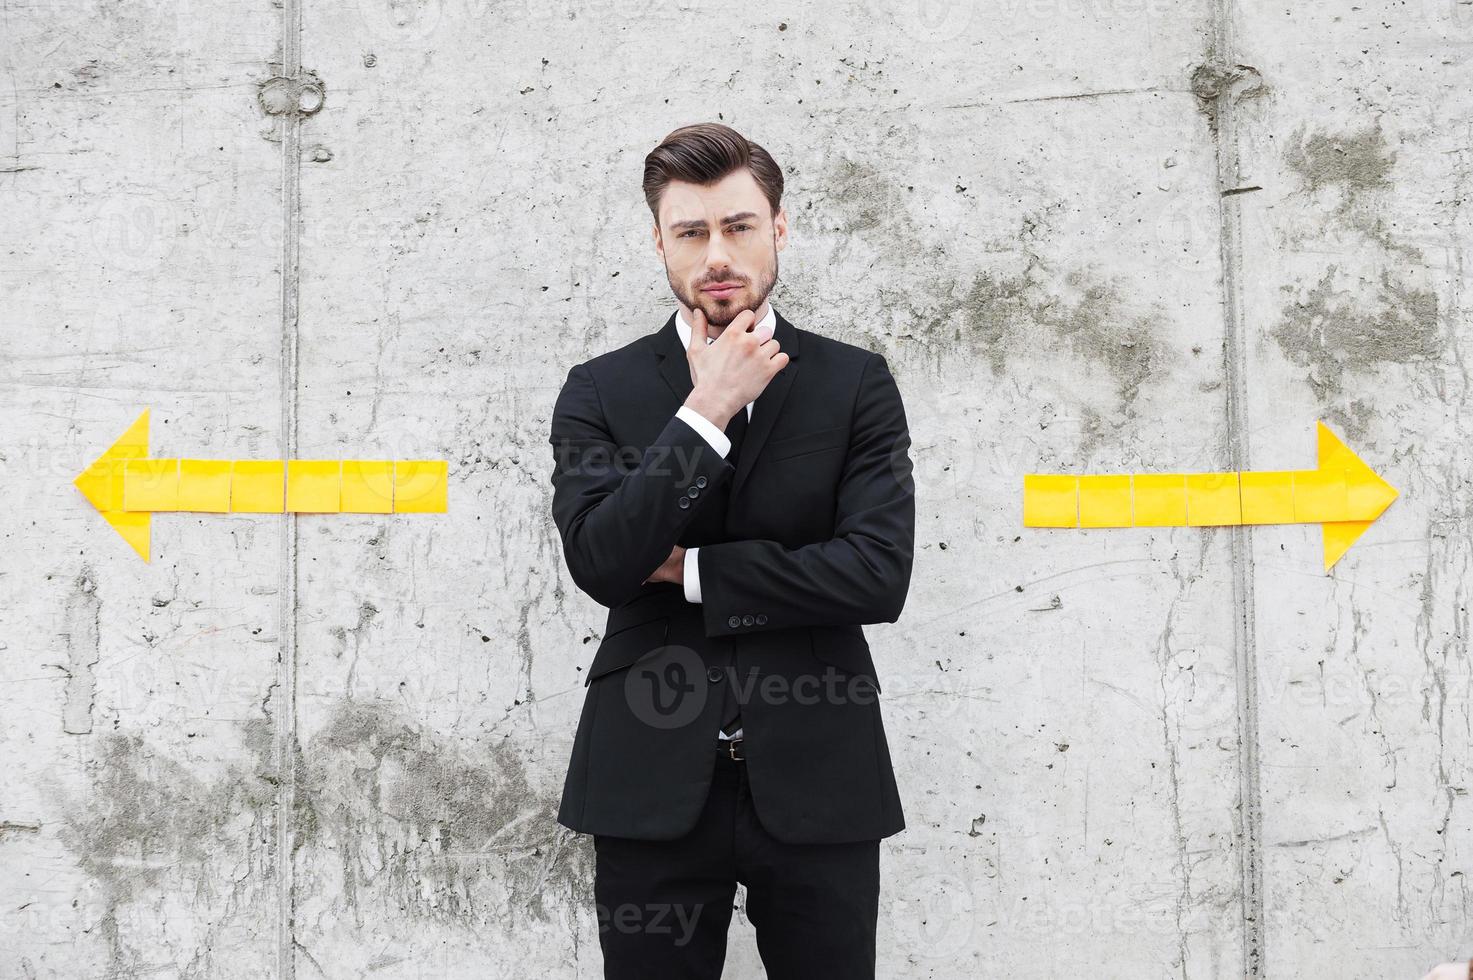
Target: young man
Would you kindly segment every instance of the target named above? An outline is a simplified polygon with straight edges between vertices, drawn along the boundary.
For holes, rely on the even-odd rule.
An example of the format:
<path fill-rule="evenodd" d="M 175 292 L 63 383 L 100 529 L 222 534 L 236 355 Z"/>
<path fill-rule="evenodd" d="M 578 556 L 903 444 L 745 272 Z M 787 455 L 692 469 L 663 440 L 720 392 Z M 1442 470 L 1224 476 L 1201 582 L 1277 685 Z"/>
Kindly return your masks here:
<path fill-rule="evenodd" d="M 907 423 L 899 391 L 882 355 L 793 326 L 767 302 L 787 236 L 782 172 L 765 150 L 724 125 L 703 123 L 671 132 L 645 159 L 644 191 L 654 219 L 653 239 L 678 305 L 656 332 L 572 367 L 556 402 L 550 429 L 555 461 L 552 510 L 573 582 L 610 611 L 593 663 L 557 820 L 596 839 L 595 897 L 607 978 L 717 978 L 721 975 L 735 886 L 741 881 L 769 978 L 874 977 L 880 840 L 905 826 L 878 704 L 879 683 L 861 625 L 898 620 L 913 568 L 914 507 Z"/>

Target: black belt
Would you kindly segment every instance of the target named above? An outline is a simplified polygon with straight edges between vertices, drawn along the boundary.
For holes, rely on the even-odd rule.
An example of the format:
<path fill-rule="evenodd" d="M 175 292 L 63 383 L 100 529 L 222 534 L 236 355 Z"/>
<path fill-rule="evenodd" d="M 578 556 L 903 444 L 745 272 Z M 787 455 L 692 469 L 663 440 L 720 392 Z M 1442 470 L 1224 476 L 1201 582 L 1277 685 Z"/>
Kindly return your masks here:
<path fill-rule="evenodd" d="M 719 755 L 725 756 L 736 762 L 746 761 L 743 752 L 743 740 L 740 736 L 732 739 L 717 738 L 717 751 Z"/>

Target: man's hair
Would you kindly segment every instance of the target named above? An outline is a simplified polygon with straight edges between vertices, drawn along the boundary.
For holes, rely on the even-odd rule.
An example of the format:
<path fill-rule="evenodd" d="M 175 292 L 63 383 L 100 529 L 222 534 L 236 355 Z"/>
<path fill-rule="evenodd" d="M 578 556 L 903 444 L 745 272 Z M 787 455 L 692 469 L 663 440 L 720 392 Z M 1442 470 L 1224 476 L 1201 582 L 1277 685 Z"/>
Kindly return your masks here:
<path fill-rule="evenodd" d="M 682 127 L 671 132 L 645 159 L 643 187 L 647 202 L 658 226 L 660 200 L 671 179 L 708 186 L 742 167 L 747 167 L 769 202 L 771 213 L 774 217 L 781 206 L 784 179 L 780 168 L 764 148 L 748 140 L 732 128 L 720 123 L 701 123 Z"/>

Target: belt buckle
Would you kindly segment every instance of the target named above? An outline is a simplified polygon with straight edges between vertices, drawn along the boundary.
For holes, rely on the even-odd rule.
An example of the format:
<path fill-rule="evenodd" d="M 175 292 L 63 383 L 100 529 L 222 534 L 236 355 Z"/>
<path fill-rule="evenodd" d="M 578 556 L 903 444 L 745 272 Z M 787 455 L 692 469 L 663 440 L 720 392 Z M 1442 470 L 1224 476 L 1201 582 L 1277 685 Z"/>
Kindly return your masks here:
<path fill-rule="evenodd" d="M 745 756 L 740 753 L 740 745 L 744 739 L 739 737 L 728 740 L 728 754 L 733 761 L 745 761 Z"/>

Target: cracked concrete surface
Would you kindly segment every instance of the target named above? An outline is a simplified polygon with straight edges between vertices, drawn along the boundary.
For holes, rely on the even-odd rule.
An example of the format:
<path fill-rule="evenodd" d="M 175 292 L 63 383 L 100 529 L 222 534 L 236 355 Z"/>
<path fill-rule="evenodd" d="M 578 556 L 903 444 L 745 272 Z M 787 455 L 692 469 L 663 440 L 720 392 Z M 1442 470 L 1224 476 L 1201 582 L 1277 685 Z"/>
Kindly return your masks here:
<path fill-rule="evenodd" d="M 1434 962 L 1473 955 L 1469 606 L 1473 470 L 1467 309 L 1473 6 L 1453 0 L 1281 6 L 1228 2 L 817 4 L 784 11 L 687 5 L 486 5 L 460 0 L 297 0 L 245 5 L 89 2 L 8 7 L 0 18 L 0 284 L 3 289 L 0 562 L 0 977 L 598 977 L 590 846 L 552 821 L 601 611 L 567 579 L 548 506 L 547 417 L 568 365 L 657 328 L 670 306 L 638 188 L 641 155 L 676 124 L 719 117 L 766 145 L 785 168 L 792 239 L 772 302 L 798 325 L 884 352 L 906 396 L 919 489 L 916 582 L 900 623 L 870 628 L 909 826 L 882 848 L 881 975 L 889 977 L 1417 978 Z M 155 520 L 153 564 L 138 563 L 75 492 L 70 479 L 144 407 L 152 407 L 156 453 L 205 456 L 429 456 L 451 460 L 452 511 L 435 521 L 177 514 Z M 1403 493 L 1329 577 L 1320 572 L 1318 530 L 1304 526 L 1051 533 L 1023 530 L 1016 501 L 1022 472 L 1302 468 L 1323 417 Z M 760 976 L 752 930 L 738 908 L 727 975 Z M 719 17 L 730 41 L 692 58 L 690 43 Z"/>

